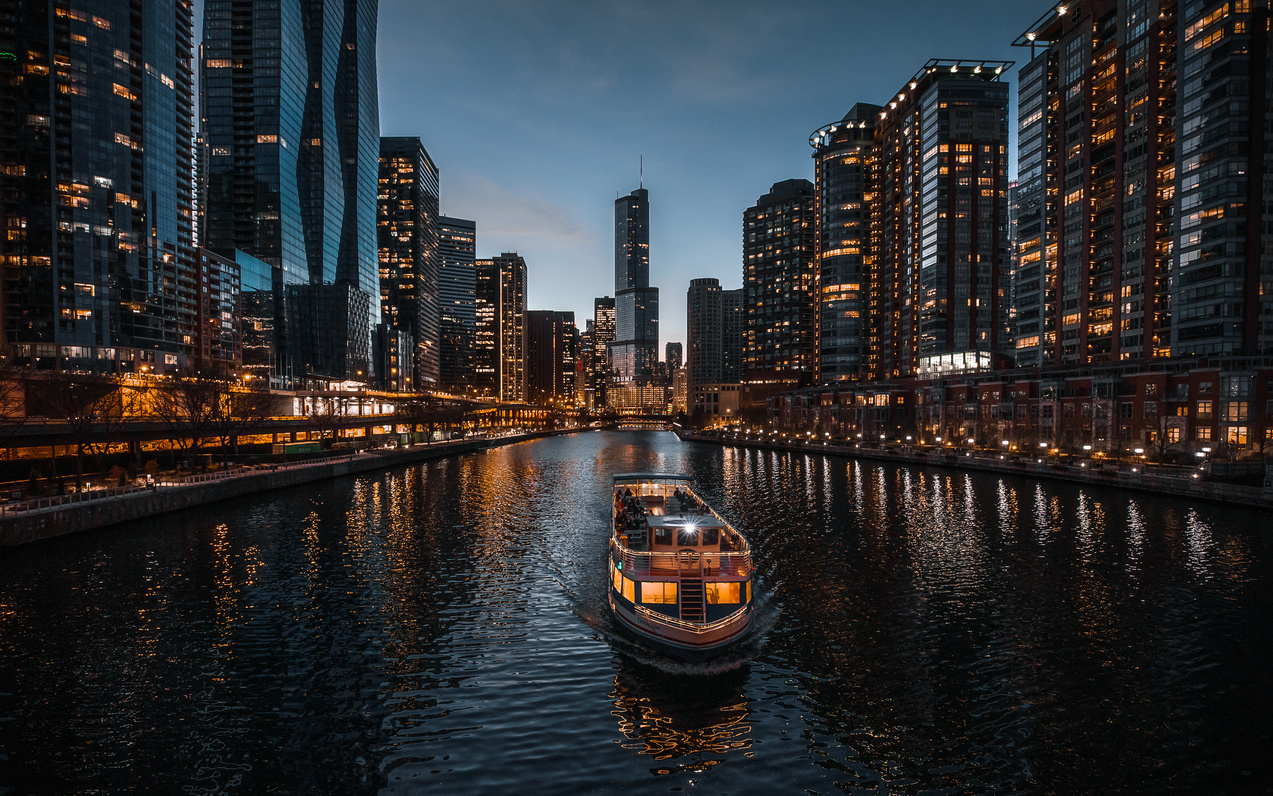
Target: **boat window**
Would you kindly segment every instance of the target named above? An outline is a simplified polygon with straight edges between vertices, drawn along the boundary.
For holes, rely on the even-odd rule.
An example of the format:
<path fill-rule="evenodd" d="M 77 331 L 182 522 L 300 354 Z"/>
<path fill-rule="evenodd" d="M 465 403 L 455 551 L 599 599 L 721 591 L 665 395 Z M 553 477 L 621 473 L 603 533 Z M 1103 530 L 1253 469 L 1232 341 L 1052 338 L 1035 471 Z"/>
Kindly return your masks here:
<path fill-rule="evenodd" d="M 622 576 L 619 570 L 612 566 L 612 583 L 614 590 L 618 591 L 621 590 L 621 584 Z"/>
<path fill-rule="evenodd" d="M 716 528 L 705 528 L 701 530 L 702 544 L 704 545 L 713 547 L 717 545 L 719 541 L 720 529 Z"/>
<path fill-rule="evenodd" d="M 697 529 L 681 528 L 678 532 L 677 544 L 682 547 L 689 546 L 695 546 L 699 544 L 699 532 Z"/>
<path fill-rule="evenodd" d="M 665 527 L 656 527 L 654 534 L 654 541 L 656 545 L 666 545 L 671 546 L 674 542 L 673 533 L 672 529 Z"/>
<path fill-rule="evenodd" d="M 736 604 L 740 602 L 741 583 L 736 582 L 717 582 L 704 584 L 708 604 Z"/>
<path fill-rule="evenodd" d="M 635 582 L 631 579 L 626 577 L 622 577 L 622 596 L 630 602 L 635 602 Z"/>
<path fill-rule="evenodd" d="M 641 602 L 649 604 L 675 604 L 677 600 L 677 582 L 656 582 L 646 581 L 641 583 Z"/>

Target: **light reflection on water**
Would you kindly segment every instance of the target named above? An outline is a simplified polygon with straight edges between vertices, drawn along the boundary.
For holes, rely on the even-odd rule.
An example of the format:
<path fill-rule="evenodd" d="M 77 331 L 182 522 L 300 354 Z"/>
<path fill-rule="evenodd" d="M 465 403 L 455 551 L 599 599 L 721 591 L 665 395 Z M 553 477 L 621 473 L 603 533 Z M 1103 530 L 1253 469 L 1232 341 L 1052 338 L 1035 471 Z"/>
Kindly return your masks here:
<path fill-rule="evenodd" d="M 555 792 L 932 792 L 1257 791 L 1273 781 L 1269 715 L 1270 526 L 1258 513 L 1049 482 L 777 452 L 680 443 L 668 434 L 638 431 L 552 438 L 362 478 L 329 482 L 4 554 L 0 559 L 0 788 L 27 791 L 273 792 L 502 793 L 535 784 Z M 719 660 L 690 665 L 669 661 L 617 632 L 604 602 L 609 474 L 642 470 L 688 471 L 714 506 L 752 539 L 761 586 L 754 636 Z"/>

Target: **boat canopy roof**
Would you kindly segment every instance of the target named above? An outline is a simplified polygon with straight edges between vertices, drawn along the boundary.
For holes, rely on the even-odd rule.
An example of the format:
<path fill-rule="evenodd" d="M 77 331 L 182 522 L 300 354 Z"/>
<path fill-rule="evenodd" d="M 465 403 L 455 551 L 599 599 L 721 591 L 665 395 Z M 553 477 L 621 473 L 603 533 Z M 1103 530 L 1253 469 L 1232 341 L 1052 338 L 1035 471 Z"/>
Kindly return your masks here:
<path fill-rule="evenodd" d="M 688 515 L 674 515 L 652 515 L 647 517 L 648 524 L 651 529 L 658 528 L 694 529 L 705 528 L 727 528 L 731 526 L 710 514 Z"/>
<path fill-rule="evenodd" d="M 682 474 L 643 472 L 636 472 L 632 473 L 620 473 L 612 475 L 615 484 L 623 482 L 673 481 L 679 481 L 688 482 L 692 481 L 692 477 L 688 475 Z"/>

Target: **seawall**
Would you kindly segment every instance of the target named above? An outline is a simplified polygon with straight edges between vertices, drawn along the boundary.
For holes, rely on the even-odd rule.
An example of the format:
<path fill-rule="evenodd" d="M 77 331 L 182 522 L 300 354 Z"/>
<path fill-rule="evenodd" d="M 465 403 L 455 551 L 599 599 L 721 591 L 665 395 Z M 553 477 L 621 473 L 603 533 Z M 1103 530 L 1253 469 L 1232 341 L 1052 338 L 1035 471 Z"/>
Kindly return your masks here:
<path fill-rule="evenodd" d="M 746 448 L 784 451 L 809 455 L 825 455 L 926 466 L 936 466 L 1073 482 L 1094 486 L 1172 495 L 1181 498 L 1219 502 L 1253 508 L 1273 507 L 1273 484 L 1266 475 L 1263 487 L 1245 486 L 1208 481 L 1200 475 L 1195 478 L 1191 471 L 1177 476 L 1147 472 L 1145 467 L 1127 465 L 1115 470 L 1077 464 L 1060 465 L 1031 458 L 1000 457 L 993 454 L 971 456 L 962 451 L 957 453 L 914 448 L 881 448 L 795 440 L 782 441 L 764 440 L 754 436 L 691 432 L 682 430 L 677 433 L 683 439 Z"/>
<path fill-rule="evenodd" d="M 192 477 L 180 483 L 163 484 L 151 489 L 138 489 L 91 499 L 39 502 L 49 504 L 22 511 L 7 510 L 0 518 L 0 548 L 29 544 L 216 502 L 324 480 L 379 470 L 486 449 L 565 432 L 539 432 L 526 434 L 421 445 L 407 448 L 360 453 L 318 462 L 262 467 L 244 474 L 235 472 Z"/>

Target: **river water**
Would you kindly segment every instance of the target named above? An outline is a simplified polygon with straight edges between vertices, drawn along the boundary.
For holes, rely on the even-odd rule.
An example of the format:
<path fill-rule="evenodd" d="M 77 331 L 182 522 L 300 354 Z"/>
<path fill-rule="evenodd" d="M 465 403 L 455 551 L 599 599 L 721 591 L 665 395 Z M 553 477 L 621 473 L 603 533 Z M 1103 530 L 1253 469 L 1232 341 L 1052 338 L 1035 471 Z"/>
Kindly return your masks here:
<path fill-rule="evenodd" d="M 1266 792 L 1273 788 L 1273 520 L 1254 511 L 1022 478 L 685 443 L 663 432 L 596 432 L 544 439 L 368 476 L 297 488 L 0 554 L 0 793 L 456 793 L 957 793 Z M 687 471 L 710 502 L 753 541 L 762 593 L 752 642 L 707 665 L 679 666 L 624 639 L 606 616 L 605 559 L 611 473 L 636 470 Z"/>

